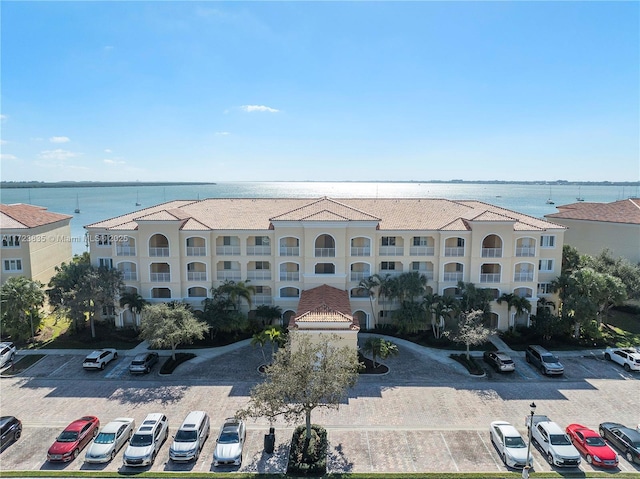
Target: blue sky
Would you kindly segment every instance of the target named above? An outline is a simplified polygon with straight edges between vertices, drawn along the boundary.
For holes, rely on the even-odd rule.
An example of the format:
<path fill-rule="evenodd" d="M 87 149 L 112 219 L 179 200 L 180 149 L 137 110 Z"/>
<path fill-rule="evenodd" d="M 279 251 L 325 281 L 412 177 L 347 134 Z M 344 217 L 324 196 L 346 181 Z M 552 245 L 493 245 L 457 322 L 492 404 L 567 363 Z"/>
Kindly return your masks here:
<path fill-rule="evenodd" d="M 157 2 L 1 2 L 2 89 L 2 180 L 204 181 L 311 180 L 538 180 L 627 181 L 640 179 L 640 4 L 636 2 Z"/>

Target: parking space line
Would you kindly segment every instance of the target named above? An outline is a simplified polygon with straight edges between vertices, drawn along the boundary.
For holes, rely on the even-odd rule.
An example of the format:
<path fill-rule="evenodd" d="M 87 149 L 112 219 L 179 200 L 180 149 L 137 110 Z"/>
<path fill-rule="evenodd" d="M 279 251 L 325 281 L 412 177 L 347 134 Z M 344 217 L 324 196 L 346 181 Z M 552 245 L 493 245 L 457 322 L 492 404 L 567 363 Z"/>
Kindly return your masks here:
<path fill-rule="evenodd" d="M 70 358 L 69 360 L 68 360 L 60 366 L 51 372 L 50 371 L 49 376 L 53 376 L 54 375 L 65 368 L 66 367 L 67 367 L 71 360 Z"/>
<path fill-rule="evenodd" d="M 482 442 L 489 455 L 493 460 L 496 465 L 497 469 L 498 470 L 502 470 L 502 467 L 500 465 L 496 460 L 481 434 L 480 431 L 475 431 Z"/>
<path fill-rule="evenodd" d="M 460 471 L 458 466 L 454 458 L 448 445 L 444 436 L 441 431 L 441 433 L 440 434 L 447 450 L 456 469 L 456 473 Z"/>
<path fill-rule="evenodd" d="M 119 363 L 112 368 L 109 372 L 105 374 L 105 378 L 109 379 L 120 378 L 124 373 L 127 369 L 127 365 L 124 361 L 120 361 Z"/>
<path fill-rule="evenodd" d="M 414 472 L 416 472 L 416 463 L 415 465 L 416 458 L 414 453 L 410 445 L 409 441 L 407 437 L 407 431 L 404 431 L 404 436 L 407 447 L 408 448 L 412 466 Z"/>
<path fill-rule="evenodd" d="M 369 460 L 370 466 L 370 470 L 373 471 L 373 463 L 371 455 L 371 448 L 368 435 L 368 431 L 364 430 L 367 443 L 367 449 Z"/>

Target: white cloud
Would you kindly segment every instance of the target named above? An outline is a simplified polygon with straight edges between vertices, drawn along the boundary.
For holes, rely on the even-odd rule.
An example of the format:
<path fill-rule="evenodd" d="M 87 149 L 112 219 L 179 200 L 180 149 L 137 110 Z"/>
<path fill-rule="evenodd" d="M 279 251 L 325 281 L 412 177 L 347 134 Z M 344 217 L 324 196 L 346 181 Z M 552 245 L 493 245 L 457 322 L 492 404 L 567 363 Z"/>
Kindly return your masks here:
<path fill-rule="evenodd" d="M 45 160 L 65 160 L 79 156 L 79 154 L 71 151 L 60 149 L 53 150 L 47 150 L 41 151 L 38 157 Z"/>
<path fill-rule="evenodd" d="M 104 149 L 104 152 L 107 153 L 112 153 L 112 150 L 107 148 L 108 149 Z"/>
<path fill-rule="evenodd" d="M 8 119 L 8 116 L 3 114 L 0 114 L 0 120 L 2 120 L 3 121 Z"/>
<path fill-rule="evenodd" d="M 251 113 L 252 112 L 263 112 L 276 113 L 280 111 L 277 109 L 262 105 L 244 105 L 240 107 L 243 111 Z"/>
<path fill-rule="evenodd" d="M 220 132 L 215 132 L 215 135 L 218 136 L 227 136 L 231 135 L 231 133 L 226 131 L 218 131 Z"/>
<path fill-rule="evenodd" d="M 0 139 L 0 145 L 4 145 L 8 144 L 8 141 L 6 140 Z"/>
<path fill-rule="evenodd" d="M 19 159 L 14 155 L 10 154 L 0 154 L 0 160 L 15 160 Z"/>
<path fill-rule="evenodd" d="M 65 136 L 52 136 L 54 137 L 50 137 L 49 140 L 52 143 L 66 143 L 70 141 L 70 138 Z"/>
<path fill-rule="evenodd" d="M 103 158 L 103 162 L 108 165 L 121 165 L 126 163 L 126 162 L 122 160 L 104 159 Z"/>
<path fill-rule="evenodd" d="M 103 47 L 103 50 L 106 52 L 108 52 L 114 49 L 114 47 L 110 45 L 107 45 Z"/>

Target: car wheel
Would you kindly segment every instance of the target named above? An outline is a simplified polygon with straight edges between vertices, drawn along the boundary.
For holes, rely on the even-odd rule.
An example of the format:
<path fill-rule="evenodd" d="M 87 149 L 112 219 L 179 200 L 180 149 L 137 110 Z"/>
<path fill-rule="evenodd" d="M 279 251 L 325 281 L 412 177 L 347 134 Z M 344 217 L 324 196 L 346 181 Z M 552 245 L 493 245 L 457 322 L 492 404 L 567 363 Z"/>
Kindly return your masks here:
<path fill-rule="evenodd" d="M 589 453 L 588 455 L 587 453 L 586 458 L 587 463 L 592 464 L 593 462 L 592 456 Z"/>
<path fill-rule="evenodd" d="M 605 357 L 606 360 L 611 360 L 611 357 L 609 353 L 605 353 L 604 357 Z"/>
<path fill-rule="evenodd" d="M 79 450 L 77 449 L 75 449 L 73 453 L 73 459 L 76 459 L 79 454 Z"/>
<path fill-rule="evenodd" d="M 527 363 L 530 363 L 531 362 L 529 357 L 527 354 L 525 357 Z"/>
<path fill-rule="evenodd" d="M 147 366 L 145 369 L 145 374 L 147 374 L 151 371 L 150 370 Z"/>
<path fill-rule="evenodd" d="M 502 457 L 503 463 L 507 466 L 508 466 L 506 456 L 507 455 L 503 453 Z"/>
<path fill-rule="evenodd" d="M 626 459 L 631 463 L 633 463 L 633 455 L 631 451 L 629 449 L 625 454 Z"/>
<path fill-rule="evenodd" d="M 115 450 L 113 451 L 112 452 L 110 456 L 110 460 L 113 460 L 114 459 L 116 455 L 116 451 Z"/>
<path fill-rule="evenodd" d="M 153 465 L 155 461 L 156 456 L 156 452 L 155 451 L 152 455 L 150 463 L 150 465 Z"/>
<path fill-rule="evenodd" d="M 630 372 L 630 368 L 629 364 L 625 363 L 624 365 L 624 369 L 626 372 Z"/>
<path fill-rule="evenodd" d="M 118 357 L 118 353 L 116 353 L 118 352 L 114 353 L 114 358 L 112 359 L 117 359 Z"/>
<path fill-rule="evenodd" d="M 96 427 L 93 432 L 93 437 L 95 438 L 98 434 L 98 428 Z"/>
<path fill-rule="evenodd" d="M 547 456 L 547 461 L 552 467 L 554 464 L 553 457 L 551 453 L 550 452 Z"/>
<path fill-rule="evenodd" d="M 13 353 L 10 355 L 9 362 L 13 362 L 15 357 L 15 353 Z"/>
<path fill-rule="evenodd" d="M 19 429 L 14 432 L 14 440 L 17 441 L 21 436 L 21 429 Z"/>
<path fill-rule="evenodd" d="M 601 435 L 604 439 L 605 435 L 605 431 L 604 428 L 600 428 L 599 431 L 600 437 Z"/>
<path fill-rule="evenodd" d="M 106 369 L 105 368 L 105 363 L 103 363 L 105 362 L 101 363 L 100 368 L 102 370 Z"/>
<path fill-rule="evenodd" d="M 133 429 L 131 429 L 129 433 L 129 438 L 130 440 L 133 435 Z"/>

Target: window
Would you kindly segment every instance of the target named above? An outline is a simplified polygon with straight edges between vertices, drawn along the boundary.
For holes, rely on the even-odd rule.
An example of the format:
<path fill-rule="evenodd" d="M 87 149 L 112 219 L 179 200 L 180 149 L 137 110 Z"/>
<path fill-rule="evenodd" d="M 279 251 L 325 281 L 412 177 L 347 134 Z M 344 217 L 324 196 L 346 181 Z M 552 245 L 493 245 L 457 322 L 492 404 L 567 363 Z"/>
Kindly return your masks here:
<path fill-rule="evenodd" d="M 11 272 L 23 271 L 22 270 L 22 264 L 21 259 L 5 259 L 3 263 L 4 269 L 4 271 Z"/>
<path fill-rule="evenodd" d="M 543 259 L 539 260 L 539 271 L 550 272 L 552 272 L 554 268 L 554 260 L 550 259 Z"/>
<path fill-rule="evenodd" d="M 388 262 L 384 261 L 382 262 L 381 263 L 381 269 L 384 270 L 395 270 L 395 262 Z"/>
<path fill-rule="evenodd" d="M 98 266 L 101 267 L 111 269 L 113 268 L 113 259 L 111 258 L 98 258 Z"/>
<path fill-rule="evenodd" d="M 541 238 L 541 247 L 546 248 L 554 248 L 555 246 L 555 236 L 553 235 L 542 235 Z"/>
<path fill-rule="evenodd" d="M 258 270 L 269 270 L 270 268 L 270 263 L 265 261 L 256 261 L 255 264 L 255 269 Z"/>
<path fill-rule="evenodd" d="M 426 246 L 428 245 L 426 237 L 413 237 L 413 245 L 416 246 Z"/>
<path fill-rule="evenodd" d="M 382 237 L 382 246 L 396 246 L 396 237 Z"/>
<path fill-rule="evenodd" d="M 231 244 L 231 237 L 229 236 L 224 236 L 223 239 L 223 245 L 226 246 L 230 246 Z"/>
<path fill-rule="evenodd" d="M 224 261 L 223 264 L 223 269 L 226 270 L 231 270 L 232 268 L 232 262 L 230 261 Z"/>
<path fill-rule="evenodd" d="M 540 295 L 546 295 L 551 294 L 553 293 L 553 289 L 551 283 L 547 282 L 543 283 L 538 283 L 537 290 L 537 294 Z"/>
<path fill-rule="evenodd" d="M 258 246 L 268 246 L 270 243 L 269 237 L 265 237 L 257 236 L 259 237 L 255 237 L 255 245 Z"/>
<path fill-rule="evenodd" d="M 315 274 L 335 274 L 335 265 L 332 263 L 318 263 L 315 267 Z"/>
<path fill-rule="evenodd" d="M 2 240 L 2 246 L 5 247 L 19 247 L 20 245 L 20 236 L 18 235 L 3 235 Z"/>
<path fill-rule="evenodd" d="M 104 234 L 106 235 L 96 235 L 96 242 L 98 246 L 111 246 L 112 242 L 112 235 L 108 235 Z"/>

